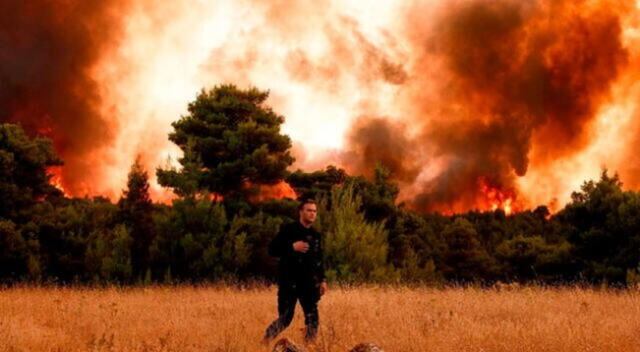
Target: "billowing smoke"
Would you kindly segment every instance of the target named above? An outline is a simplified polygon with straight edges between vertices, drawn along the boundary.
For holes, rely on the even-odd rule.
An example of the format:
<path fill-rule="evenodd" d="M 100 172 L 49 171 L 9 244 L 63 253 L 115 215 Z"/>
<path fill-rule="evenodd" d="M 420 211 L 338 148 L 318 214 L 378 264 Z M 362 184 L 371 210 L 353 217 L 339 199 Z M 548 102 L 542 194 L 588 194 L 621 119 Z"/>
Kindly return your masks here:
<path fill-rule="evenodd" d="M 29 133 L 50 137 L 66 164 L 62 171 L 62 181 L 65 188 L 75 194 L 85 192 L 96 177 L 102 177 L 99 171 L 101 160 L 99 151 L 112 140 L 114 126 L 101 111 L 103 107 L 100 87 L 92 77 L 92 69 L 117 38 L 122 5 L 117 0 L 95 1 L 5 0 L 0 3 L 0 122 L 20 123 Z"/>
<path fill-rule="evenodd" d="M 101 1 L 7 1 L 0 4 L 0 121 L 20 122 L 32 133 L 50 136 L 67 164 L 62 169 L 62 183 L 72 195 L 97 194 L 118 195 L 126 180 L 126 174 L 136 155 L 141 155 L 145 169 L 152 170 L 179 157 L 179 151 L 166 138 L 171 122 L 177 120 L 200 89 L 223 83 L 270 90 L 269 105 L 287 118 L 282 130 L 293 139 L 297 167 L 312 170 L 334 163 L 354 174 L 371 175 L 378 162 L 387 168 L 401 185 L 401 199 L 417 210 L 450 212 L 501 207 L 516 210 L 560 198 L 560 206 L 585 178 L 597 176 L 602 165 L 621 172 L 635 188 L 640 184 L 637 172 L 640 168 L 632 145 L 637 145 L 637 91 L 633 66 L 639 61 L 640 23 L 637 5 L 631 1 L 595 0 L 520 0 L 379 1 L 374 4 L 353 0 L 304 2 L 251 0 L 198 2 L 184 0 L 168 2 L 115 0 Z M 157 200 L 167 197 L 150 172 L 152 197 Z"/>
<path fill-rule="evenodd" d="M 591 123 L 603 101 L 607 99 L 611 86 L 627 63 L 628 53 L 622 44 L 620 12 L 623 8 L 609 3 L 548 1 L 528 2 L 505 0 L 495 1 L 477 0 L 451 3 L 443 8 L 434 21 L 425 21 L 418 9 L 412 9 L 413 17 L 407 24 L 419 59 L 409 74 L 415 91 L 405 104 L 413 104 L 412 126 L 424 126 L 419 136 L 413 139 L 411 151 L 422 150 L 423 165 L 438 164 L 440 169 L 428 179 L 419 180 L 418 193 L 412 203 L 417 209 L 455 211 L 490 205 L 487 190 L 516 196 L 514 179 L 526 174 L 531 164 L 542 165 L 550 161 L 569 156 L 583 149 L 589 143 Z M 371 135 L 389 130 L 388 126 L 373 120 L 370 126 L 355 126 L 353 130 L 368 130 Z M 415 160 L 410 153 L 402 154 L 403 148 L 396 148 L 395 160 Z M 399 181 L 414 177 L 413 169 L 409 175 L 392 165 L 390 169 L 397 169 Z M 352 140 L 355 149 L 367 148 L 367 141 Z M 434 90 L 422 91 L 420 86 L 435 86 Z M 379 156 L 363 153 L 364 158 Z"/>
<path fill-rule="evenodd" d="M 349 145 L 354 149 L 344 151 L 341 157 L 341 163 L 351 174 L 363 174 L 370 177 L 377 164 L 384 167 L 393 174 L 395 179 L 407 183 L 412 183 L 420 172 L 420 165 L 416 163 L 418 151 L 407 136 L 406 127 L 399 123 L 380 117 L 370 117 L 362 116 L 355 121 L 351 128 L 351 132 L 348 138 Z"/>

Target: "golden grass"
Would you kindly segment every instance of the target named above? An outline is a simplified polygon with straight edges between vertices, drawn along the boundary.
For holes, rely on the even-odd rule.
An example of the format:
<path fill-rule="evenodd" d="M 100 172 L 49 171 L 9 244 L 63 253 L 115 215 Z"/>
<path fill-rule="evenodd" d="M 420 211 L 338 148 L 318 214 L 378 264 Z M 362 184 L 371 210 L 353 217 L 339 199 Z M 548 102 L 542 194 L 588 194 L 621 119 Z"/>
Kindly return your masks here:
<path fill-rule="evenodd" d="M 312 351 L 347 351 L 358 342 L 375 342 L 388 352 L 421 351 L 640 351 L 640 291 L 608 291 L 573 289 L 520 288 L 508 291 L 457 288 L 451 289 L 360 287 L 356 288 L 333 288 L 320 302 L 320 333 L 317 345 Z M 117 289 L 37 288 L 13 288 L 0 291 L 0 351 L 268 351 L 259 342 L 266 327 L 276 316 L 276 287 L 241 290 L 227 286 L 213 287 L 168 287 Z M 281 335 L 297 341 L 302 340 L 303 318 L 298 304 L 293 324 Z"/>

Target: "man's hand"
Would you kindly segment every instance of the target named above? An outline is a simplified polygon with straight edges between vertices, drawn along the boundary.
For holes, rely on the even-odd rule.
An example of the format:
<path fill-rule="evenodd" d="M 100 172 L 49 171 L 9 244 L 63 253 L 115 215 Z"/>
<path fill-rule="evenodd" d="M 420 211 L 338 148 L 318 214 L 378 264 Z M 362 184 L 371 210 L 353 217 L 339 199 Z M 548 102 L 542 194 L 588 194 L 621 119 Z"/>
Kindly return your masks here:
<path fill-rule="evenodd" d="M 305 253 L 307 252 L 309 248 L 309 244 L 307 242 L 303 241 L 298 241 L 294 243 L 293 244 L 293 249 L 298 252 Z"/>
<path fill-rule="evenodd" d="M 320 284 L 319 291 L 320 289 L 320 294 L 321 296 L 325 294 L 326 293 L 328 289 L 327 283 L 328 282 L 324 281 Z"/>

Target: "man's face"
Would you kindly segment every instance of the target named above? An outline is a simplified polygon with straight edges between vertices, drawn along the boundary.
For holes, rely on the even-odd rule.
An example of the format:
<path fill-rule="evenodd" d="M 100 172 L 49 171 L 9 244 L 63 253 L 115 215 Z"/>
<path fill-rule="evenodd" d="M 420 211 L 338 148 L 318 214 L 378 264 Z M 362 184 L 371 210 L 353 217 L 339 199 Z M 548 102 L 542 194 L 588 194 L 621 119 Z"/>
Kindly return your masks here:
<path fill-rule="evenodd" d="M 300 211 L 300 221 L 306 224 L 311 224 L 316 220 L 317 212 L 317 208 L 316 204 L 309 204 L 309 203 L 304 205 L 302 209 Z"/>

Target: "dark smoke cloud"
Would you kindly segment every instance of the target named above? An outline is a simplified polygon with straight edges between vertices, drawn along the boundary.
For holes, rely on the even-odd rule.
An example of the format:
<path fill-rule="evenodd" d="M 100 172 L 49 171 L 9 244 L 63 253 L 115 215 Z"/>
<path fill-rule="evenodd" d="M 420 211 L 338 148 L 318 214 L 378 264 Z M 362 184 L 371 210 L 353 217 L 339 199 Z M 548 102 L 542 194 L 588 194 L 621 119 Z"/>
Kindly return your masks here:
<path fill-rule="evenodd" d="M 439 95 L 412 100 L 417 121 L 426 126 L 411 148 L 398 148 L 390 143 L 388 151 L 366 154 L 364 165 L 372 165 L 374 160 L 393 154 L 393 160 L 412 159 L 402 151 L 425 150 L 428 165 L 436 157 L 446 162 L 439 175 L 421 185 L 422 190 L 412 204 L 422 210 L 470 209 L 482 203 L 482 182 L 503 192 L 513 192 L 515 177 L 525 175 L 531 163 L 543 163 L 570 155 L 585 146 L 589 136 L 589 125 L 601 103 L 607 99 L 610 87 L 627 61 L 628 54 L 622 44 L 620 18 L 615 7 L 605 3 L 548 1 L 533 2 L 476 0 L 451 3 L 438 17 L 435 26 L 425 29 L 426 22 L 416 10 L 409 14 L 409 35 L 423 58 L 408 75 L 423 86 L 436 85 Z M 355 128 L 374 135 L 388 131 L 388 126 L 374 120 Z M 351 149 L 366 149 L 370 139 L 352 139 Z"/>
<path fill-rule="evenodd" d="M 405 128 L 402 124 L 393 122 L 381 117 L 369 117 L 363 116 L 358 118 L 352 126 L 348 138 L 348 143 L 351 149 L 347 149 L 341 157 L 341 162 L 351 174 L 364 174 L 370 176 L 378 163 L 390 171 L 392 176 L 397 180 L 407 183 L 413 182 L 419 173 L 421 165 L 417 163 L 416 157 L 419 152 L 408 137 Z"/>
<path fill-rule="evenodd" d="M 53 139 L 56 149 L 65 161 L 66 166 L 62 170 L 64 187 L 72 193 L 87 191 L 81 186 L 81 182 L 90 182 L 99 168 L 99 160 L 92 160 L 96 152 L 111 140 L 111 122 L 100 114 L 101 98 L 98 85 L 91 76 L 91 71 L 98 61 L 113 44 L 118 35 L 122 5 L 119 0 L 102 1 L 94 0 L 55 1 L 45 0 L 5 0 L 0 3 L 0 122 L 20 123 L 28 132 L 47 136 Z"/>
<path fill-rule="evenodd" d="M 444 158 L 448 164 L 440 175 L 423 186 L 423 191 L 415 197 L 413 204 L 420 209 L 451 211 L 459 211 L 476 206 L 485 206 L 478 197 L 483 185 L 508 193 L 513 193 L 513 184 L 516 175 L 523 175 L 526 171 L 528 142 L 530 138 L 527 130 L 518 128 L 517 119 L 507 119 L 488 123 L 477 121 L 464 121 L 439 127 L 432 125 L 426 138 L 432 143 L 434 156 Z"/>

